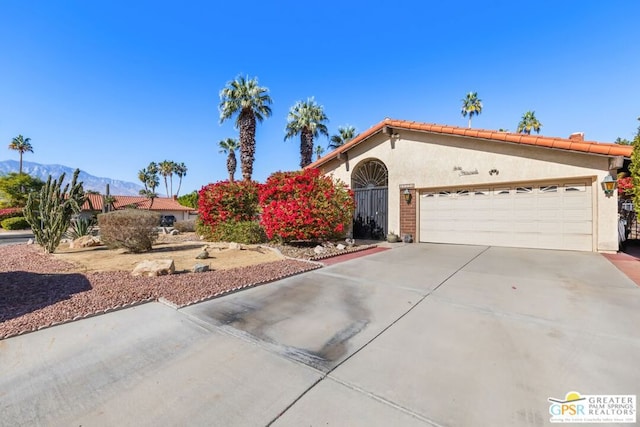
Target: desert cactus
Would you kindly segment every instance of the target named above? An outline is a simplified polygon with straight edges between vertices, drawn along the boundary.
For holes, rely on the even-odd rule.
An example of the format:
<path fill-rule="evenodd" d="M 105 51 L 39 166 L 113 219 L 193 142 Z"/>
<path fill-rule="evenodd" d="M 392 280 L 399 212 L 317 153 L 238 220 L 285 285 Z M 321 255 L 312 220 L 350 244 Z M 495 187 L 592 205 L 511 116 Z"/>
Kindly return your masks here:
<path fill-rule="evenodd" d="M 56 181 L 50 176 L 40 191 L 29 194 L 26 206 L 24 209 L 25 217 L 33 232 L 37 243 L 48 253 L 53 253 L 58 246 L 63 236 L 68 229 L 73 215 L 79 213 L 86 199 L 82 183 L 77 181 L 80 170 L 75 169 L 71 183 L 61 187 L 65 177 L 64 172 Z"/>

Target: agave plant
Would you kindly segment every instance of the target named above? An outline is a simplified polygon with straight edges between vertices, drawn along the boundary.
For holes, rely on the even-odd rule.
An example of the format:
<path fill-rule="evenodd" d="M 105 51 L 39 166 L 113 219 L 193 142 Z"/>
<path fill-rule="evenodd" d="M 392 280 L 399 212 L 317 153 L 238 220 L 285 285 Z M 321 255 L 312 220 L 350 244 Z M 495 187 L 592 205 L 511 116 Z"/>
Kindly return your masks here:
<path fill-rule="evenodd" d="M 72 220 L 70 227 L 66 233 L 66 237 L 74 240 L 80 237 L 84 236 L 91 235 L 95 228 L 95 221 L 91 218 L 83 217 L 79 217 Z"/>

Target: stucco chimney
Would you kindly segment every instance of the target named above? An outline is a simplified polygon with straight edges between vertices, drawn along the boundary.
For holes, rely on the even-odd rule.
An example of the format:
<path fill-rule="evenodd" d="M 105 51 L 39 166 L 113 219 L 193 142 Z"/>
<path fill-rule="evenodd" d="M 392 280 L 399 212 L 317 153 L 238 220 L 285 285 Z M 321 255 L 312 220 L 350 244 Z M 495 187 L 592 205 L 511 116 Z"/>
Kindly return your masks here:
<path fill-rule="evenodd" d="M 574 132 L 576 133 L 572 133 L 569 137 L 570 140 L 577 141 L 584 141 L 584 133 L 582 132 Z"/>

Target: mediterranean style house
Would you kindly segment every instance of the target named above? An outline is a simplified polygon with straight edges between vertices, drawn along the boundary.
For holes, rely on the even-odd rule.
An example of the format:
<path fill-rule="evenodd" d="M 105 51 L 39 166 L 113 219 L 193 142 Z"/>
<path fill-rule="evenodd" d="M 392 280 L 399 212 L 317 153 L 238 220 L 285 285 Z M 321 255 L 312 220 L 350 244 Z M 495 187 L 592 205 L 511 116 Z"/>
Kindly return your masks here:
<path fill-rule="evenodd" d="M 111 209 L 116 210 L 130 208 L 149 210 L 156 212 L 162 215 L 174 215 L 177 220 L 186 220 L 190 219 L 190 213 L 195 211 L 193 208 L 182 206 L 175 198 L 157 197 L 152 200 L 143 196 L 125 196 L 111 195 Z M 83 206 L 83 212 L 102 212 L 104 207 L 104 197 L 99 194 L 88 194 L 88 199 Z"/>
<path fill-rule="evenodd" d="M 357 205 L 353 232 L 380 236 L 392 230 L 406 240 L 422 242 L 488 245 L 533 248 L 610 252 L 618 251 L 618 200 L 616 192 L 604 192 L 600 184 L 605 180 L 615 180 L 617 171 L 628 163 L 632 150 L 629 146 L 585 141 L 582 133 L 573 134 L 568 138 L 547 137 L 397 120 L 385 119 L 347 143 L 309 165 L 345 182 L 355 191 Z"/>

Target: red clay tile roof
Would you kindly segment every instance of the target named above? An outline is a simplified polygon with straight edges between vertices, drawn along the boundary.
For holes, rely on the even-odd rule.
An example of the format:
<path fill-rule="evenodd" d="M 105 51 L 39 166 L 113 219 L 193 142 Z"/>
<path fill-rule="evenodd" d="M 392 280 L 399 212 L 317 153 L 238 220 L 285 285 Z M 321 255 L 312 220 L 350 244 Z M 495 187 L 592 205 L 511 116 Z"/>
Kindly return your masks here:
<path fill-rule="evenodd" d="M 194 209 L 180 205 L 177 201 L 172 198 L 158 197 L 153 199 L 153 204 L 151 205 L 151 200 L 143 196 L 120 196 L 114 195 L 112 196 L 115 200 L 113 204 L 115 209 L 122 209 L 128 206 L 135 206 L 140 209 L 149 209 L 153 211 L 194 211 Z M 92 204 L 90 205 L 88 200 L 83 206 L 83 210 L 92 210 L 90 209 L 101 211 L 103 207 L 103 196 L 98 194 L 88 194 L 88 198 Z"/>
<path fill-rule="evenodd" d="M 571 140 L 566 138 L 540 136 L 480 129 L 462 128 L 460 127 L 391 119 L 386 119 L 358 135 L 351 141 L 312 163 L 307 168 L 318 167 L 377 133 L 382 131 L 386 125 L 394 130 L 407 130 L 447 135 L 455 135 L 494 141 L 520 144 L 587 153 L 610 156 L 618 156 L 631 157 L 632 147 L 610 143 L 605 143 L 590 141 Z"/>

